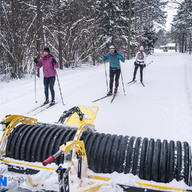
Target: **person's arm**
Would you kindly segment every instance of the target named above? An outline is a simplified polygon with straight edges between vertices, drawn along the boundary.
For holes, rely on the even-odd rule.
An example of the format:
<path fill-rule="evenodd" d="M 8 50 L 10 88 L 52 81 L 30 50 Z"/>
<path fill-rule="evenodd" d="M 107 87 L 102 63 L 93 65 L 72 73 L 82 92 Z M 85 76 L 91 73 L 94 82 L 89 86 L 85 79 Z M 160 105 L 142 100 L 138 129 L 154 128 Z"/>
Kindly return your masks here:
<path fill-rule="evenodd" d="M 36 64 L 37 67 L 40 68 L 42 67 L 43 63 L 42 64 L 42 59 L 40 59 Z"/>
<path fill-rule="evenodd" d="M 120 61 L 125 62 L 125 60 L 123 56 L 118 52 L 117 59 L 122 60 Z"/>
<path fill-rule="evenodd" d="M 35 56 L 34 58 L 34 63 L 37 64 L 38 62 L 37 58 Z"/>
<path fill-rule="evenodd" d="M 137 61 L 138 56 L 139 52 L 136 53 L 135 61 Z"/>
<path fill-rule="evenodd" d="M 146 55 L 143 51 L 144 57 L 144 63 L 146 66 Z"/>
<path fill-rule="evenodd" d="M 57 67 L 58 69 L 59 65 L 56 61 L 55 58 L 52 59 L 52 63 L 56 69 Z"/>
<path fill-rule="evenodd" d="M 108 60 L 107 55 L 106 55 L 102 57 L 102 63 L 104 63 Z"/>

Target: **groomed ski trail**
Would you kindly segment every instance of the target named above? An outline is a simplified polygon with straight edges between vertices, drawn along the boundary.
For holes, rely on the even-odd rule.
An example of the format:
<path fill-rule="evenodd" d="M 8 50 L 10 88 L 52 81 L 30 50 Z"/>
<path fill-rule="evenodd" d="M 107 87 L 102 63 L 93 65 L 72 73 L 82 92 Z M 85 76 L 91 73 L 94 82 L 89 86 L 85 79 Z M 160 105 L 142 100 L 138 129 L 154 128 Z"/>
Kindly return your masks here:
<path fill-rule="evenodd" d="M 96 66 L 85 66 L 75 69 L 65 69 L 62 71 L 58 70 L 59 77 L 64 100 L 66 104 L 64 107 L 61 103 L 56 106 L 37 115 L 36 117 L 40 122 L 52 123 L 57 121 L 64 110 L 69 109 L 74 106 L 79 105 L 91 106 L 95 105 L 99 106 L 99 111 L 94 123 L 98 132 L 123 135 L 174 140 L 186 140 L 192 145 L 191 137 L 192 133 L 191 107 L 189 107 L 190 90 L 187 92 L 186 83 L 190 87 L 190 80 L 186 80 L 186 66 L 189 66 L 191 63 L 190 59 L 184 59 L 191 57 L 187 54 L 183 54 L 172 52 L 166 53 L 159 51 L 147 57 L 147 62 L 153 61 L 153 63 L 144 69 L 144 82 L 147 87 L 139 86 L 128 86 L 125 83 L 126 97 L 123 96 L 123 91 L 121 78 L 119 84 L 119 93 L 118 98 L 111 104 L 109 99 L 104 99 L 96 103 L 92 103 L 93 100 L 100 97 L 106 93 L 106 88 L 104 68 L 103 64 Z M 8 114 L 14 114 L 27 115 L 26 113 L 39 104 L 44 102 L 44 92 L 42 70 L 41 77 L 37 79 L 37 96 L 38 104 L 34 103 L 34 77 L 28 77 L 25 79 L 7 82 L 1 82 L 2 91 L 0 97 L 0 104 L 1 108 L 0 113 L 1 118 Z M 133 78 L 134 64 L 134 59 L 125 62 L 121 64 L 124 82 L 129 82 Z M 55 93 L 57 101 L 61 101 L 58 87 L 55 81 Z M 138 82 L 139 80 L 139 69 L 136 76 Z M 109 75 L 109 67 L 107 63 L 107 75 Z M 187 71 L 188 77 L 191 77 L 188 70 Z"/>

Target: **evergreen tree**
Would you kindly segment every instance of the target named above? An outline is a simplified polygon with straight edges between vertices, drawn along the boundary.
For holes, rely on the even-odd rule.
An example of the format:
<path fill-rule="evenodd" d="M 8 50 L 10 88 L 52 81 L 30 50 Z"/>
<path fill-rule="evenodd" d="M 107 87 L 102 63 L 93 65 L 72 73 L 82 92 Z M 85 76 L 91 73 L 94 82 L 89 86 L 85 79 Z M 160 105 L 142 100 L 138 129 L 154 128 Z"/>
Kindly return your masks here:
<path fill-rule="evenodd" d="M 84 62 L 88 62 L 94 65 L 98 62 L 101 62 L 101 58 L 108 50 L 109 45 L 113 44 L 126 58 L 130 58 L 134 56 L 139 46 L 143 45 L 149 50 L 153 48 L 156 37 L 154 30 L 156 23 L 164 25 L 165 19 L 165 14 L 163 11 L 165 4 L 164 0 L 118 0 L 52 0 L 48 1 L 44 0 L 31 0 L 11 1 L 1 0 L 0 9 L 0 32 L 1 36 L 0 47 L 0 52 L 2 56 L 0 59 L 0 73 L 8 73 L 11 77 L 18 78 L 22 77 L 26 73 L 32 73 L 35 69 L 33 61 L 33 56 L 40 58 L 43 53 L 43 47 L 48 46 L 60 64 L 60 68 L 67 67 L 75 67 Z M 185 0 L 189 3 L 191 1 Z"/>
<path fill-rule="evenodd" d="M 192 40 L 191 42 L 192 34 L 192 0 L 184 0 L 183 2 L 179 4 L 178 10 L 176 16 L 174 17 L 172 26 L 171 31 L 174 36 L 175 41 L 178 47 L 178 50 L 183 53 L 189 50 L 189 53 L 191 53 L 191 48 Z"/>

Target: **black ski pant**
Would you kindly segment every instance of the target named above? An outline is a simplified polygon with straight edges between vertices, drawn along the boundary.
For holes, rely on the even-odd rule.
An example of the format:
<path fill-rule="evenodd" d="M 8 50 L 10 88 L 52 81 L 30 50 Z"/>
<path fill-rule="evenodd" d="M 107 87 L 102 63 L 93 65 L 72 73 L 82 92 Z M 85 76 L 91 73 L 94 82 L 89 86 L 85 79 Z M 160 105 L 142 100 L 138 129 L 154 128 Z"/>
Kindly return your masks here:
<path fill-rule="evenodd" d="M 50 89 L 52 100 L 53 102 L 55 99 L 55 95 L 54 86 L 55 80 L 55 76 L 53 77 L 44 77 L 44 91 L 46 99 L 47 101 L 49 98 L 49 93 L 48 89 L 50 88 Z"/>
<path fill-rule="evenodd" d="M 120 70 L 121 69 L 116 69 L 114 70 L 113 68 L 113 71 L 110 67 L 110 82 L 109 87 L 112 91 L 113 87 L 113 85 L 114 79 L 115 77 L 115 88 L 118 88 L 119 84 Z"/>
<path fill-rule="evenodd" d="M 137 71 L 140 66 L 140 81 L 143 81 L 143 71 L 144 65 L 135 64 L 135 67 L 133 75 L 133 80 L 137 79 L 136 78 Z"/>

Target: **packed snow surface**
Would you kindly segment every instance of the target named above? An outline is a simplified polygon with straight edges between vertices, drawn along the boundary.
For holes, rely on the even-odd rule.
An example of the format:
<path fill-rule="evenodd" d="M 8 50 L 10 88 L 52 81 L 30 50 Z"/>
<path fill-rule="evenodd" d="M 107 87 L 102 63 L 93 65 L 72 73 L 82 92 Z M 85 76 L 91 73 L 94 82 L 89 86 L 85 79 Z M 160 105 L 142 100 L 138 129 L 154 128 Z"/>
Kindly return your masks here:
<path fill-rule="evenodd" d="M 26 78 L 17 80 L 7 80 L 1 75 L 0 88 L 1 88 L 0 101 L 0 120 L 9 114 L 23 115 L 31 117 L 37 118 L 39 122 L 52 123 L 57 122 L 63 111 L 67 110 L 74 106 L 81 105 L 90 106 L 99 106 L 99 110 L 95 119 L 94 124 L 98 132 L 147 138 L 161 139 L 180 141 L 187 141 L 192 147 L 192 72 L 191 55 L 178 53 L 173 51 L 165 52 L 161 50 L 155 50 L 155 53 L 147 57 L 147 63 L 154 61 L 144 69 L 144 80 L 145 88 L 140 83 L 139 69 L 137 73 L 137 82 L 131 86 L 127 84 L 132 78 L 134 67 L 134 59 L 128 60 L 121 64 L 122 70 L 122 79 L 120 76 L 120 81 L 118 93 L 113 103 L 110 103 L 111 97 L 106 98 L 93 104 L 92 101 L 106 95 L 107 89 L 105 75 L 105 69 L 103 65 L 92 66 L 84 65 L 78 68 L 72 69 L 57 70 L 57 72 L 65 105 L 62 105 L 58 83 L 57 79 L 55 83 L 56 100 L 58 104 L 38 114 L 32 113 L 28 113 L 34 108 L 38 106 L 44 102 L 43 74 L 39 79 L 38 77 L 35 90 L 35 76 L 27 76 Z M 140 180 L 137 176 L 127 175 L 114 173 L 106 175 L 113 178 L 115 182 L 128 183 Z M 171 186 L 180 187 L 186 187 L 185 183 L 173 181 Z M 122 84 L 124 84 L 126 96 L 123 91 Z M 107 73 L 109 76 L 108 63 L 107 65 Z M 0 133 L 2 136 L 2 130 Z"/>

